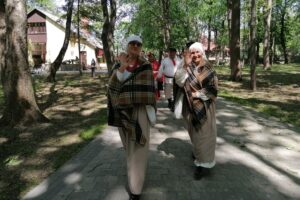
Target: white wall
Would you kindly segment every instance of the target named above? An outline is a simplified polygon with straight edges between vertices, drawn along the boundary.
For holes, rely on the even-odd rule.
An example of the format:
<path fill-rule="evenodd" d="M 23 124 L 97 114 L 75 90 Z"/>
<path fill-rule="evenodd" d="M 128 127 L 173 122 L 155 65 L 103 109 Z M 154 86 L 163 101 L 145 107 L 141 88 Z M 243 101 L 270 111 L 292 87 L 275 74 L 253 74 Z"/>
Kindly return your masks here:
<path fill-rule="evenodd" d="M 52 21 L 46 20 L 46 25 L 47 41 L 46 46 L 47 51 L 46 56 L 46 62 L 53 62 L 57 56 L 62 46 L 64 39 L 65 34 L 64 30 L 53 23 Z"/>
<path fill-rule="evenodd" d="M 49 20 L 46 21 L 47 41 L 47 45 L 46 50 L 47 48 L 46 58 L 46 62 L 54 62 L 63 44 L 64 39 L 65 35 L 65 30 L 61 27 Z M 63 60 L 75 59 L 77 55 L 78 58 L 79 57 L 78 50 L 78 44 L 76 43 L 69 42 L 68 48 L 65 55 Z M 86 51 L 87 53 L 87 63 L 89 66 L 93 57 L 96 60 L 94 47 L 90 45 L 87 45 L 86 42 L 82 42 L 81 47 L 81 51 Z"/>
<path fill-rule="evenodd" d="M 81 44 L 81 51 L 86 51 L 87 55 L 87 65 L 89 66 L 91 64 L 91 60 L 94 59 L 95 59 L 96 62 L 97 60 L 95 55 L 95 51 L 92 46 L 88 45 L 85 43 L 83 44 Z"/>

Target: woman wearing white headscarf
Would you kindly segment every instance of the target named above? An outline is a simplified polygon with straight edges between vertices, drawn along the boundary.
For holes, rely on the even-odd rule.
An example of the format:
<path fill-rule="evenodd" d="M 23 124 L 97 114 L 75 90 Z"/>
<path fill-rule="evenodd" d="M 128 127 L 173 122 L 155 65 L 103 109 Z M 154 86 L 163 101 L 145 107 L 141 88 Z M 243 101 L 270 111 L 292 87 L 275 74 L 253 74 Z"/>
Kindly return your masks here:
<path fill-rule="evenodd" d="M 215 107 L 215 103 L 217 95 L 217 90 L 218 80 L 215 72 L 211 64 L 207 61 L 203 47 L 201 43 L 195 42 L 188 48 L 190 49 L 185 52 L 183 61 L 181 65 L 178 69 L 175 75 L 175 81 L 178 86 L 182 88 L 177 96 L 175 106 L 175 115 L 178 119 L 182 114 L 193 146 L 193 153 L 195 158 L 194 163 L 196 167 L 194 177 L 196 180 L 200 180 L 204 176 L 208 175 L 211 168 L 213 168 L 215 164 L 215 152 L 217 131 L 216 126 Z"/>
<path fill-rule="evenodd" d="M 148 159 L 150 125 L 155 123 L 156 117 L 155 112 L 156 108 L 155 89 L 152 67 L 150 63 L 140 56 L 142 41 L 140 37 L 134 35 L 127 38 L 127 54 L 124 53 L 119 56 L 120 63 L 116 66 L 109 81 L 108 94 L 108 105 L 109 109 L 108 124 L 114 126 L 118 127 L 122 143 L 126 151 L 127 163 L 127 169 L 128 181 L 130 192 L 130 199 L 134 200 L 139 199 L 142 191 Z"/>

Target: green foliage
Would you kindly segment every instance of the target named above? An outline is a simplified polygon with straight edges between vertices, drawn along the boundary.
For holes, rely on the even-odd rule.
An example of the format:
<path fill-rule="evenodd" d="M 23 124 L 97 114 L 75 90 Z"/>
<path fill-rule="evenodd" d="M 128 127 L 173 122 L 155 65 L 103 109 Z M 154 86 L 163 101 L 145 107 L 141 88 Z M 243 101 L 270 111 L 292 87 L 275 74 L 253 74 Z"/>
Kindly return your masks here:
<path fill-rule="evenodd" d="M 224 44 L 227 40 L 226 36 L 222 37 L 226 32 L 223 26 L 226 15 L 226 4 L 224 0 L 206 2 L 208 1 L 184 0 L 186 1 L 174 0 L 170 2 L 169 18 L 167 20 L 171 25 L 170 30 L 171 46 L 180 49 L 184 47 L 186 42 L 192 40 L 197 41 L 200 34 L 205 32 L 207 28 L 206 24 L 210 21 L 213 30 L 217 30 L 222 33 L 218 44 Z M 156 50 L 158 49 L 163 50 L 164 45 L 163 38 L 163 27 L 165 22 L 163 10 L 159 0 L 155 0 L 151 1 L 147 0 L 127 0 L 126 3 L 130 3 L 135 12 L 131 23 L 122 24 L 126 30 L 126 34 L 132 34 L 130 33 L 140 34 L 143 38 L 144 44 L 144 48 L 151 50 Z"/>
<path fill-rule="evenodd" d="M 103 24 L 103 16 L 102 11 L 101 2 L 96 0 L 86 0 L 80 3 L 80 18 L 87 18 L 89 21 L 88 27 L 85 28 L 87 28 L 89 32 L 95 32 L 98 37 L 100 37 Z M 74 24 L 77 24 L 77 11 L 78 13 L 77 6 L 75 7 L 73 15 L 75 16 L 71 19 L 74 19 L 72 20 Z"/>
<path fill-rule="evenodd" d="M 55 2 L 52 0 L 27 0 L 27 10 L 30 11 L 35 8 L 38 7 L 44 8 L 48 10 L 52 10 L 53 11 L 56 7 Z"/>
<path fill-rule="evenodd" d="M 161 9 L 157 3 L 157 1 L 153 1 L 152 4 L 148 1 L 139 1 L 141 2 L 135 4 L 138 10 L 133 18 L 131 23 L 124 24 L 127 28 L 128 31 L 127 34 L 139 34 L 143 37 L 144 48 L 153 50 L 154 49 L 159 49 L 163 46 L 162 41 L 162 25 L 163 27 L 162 17 L 159 12 Z"/>
<path fill-rule="evenodd" d="M 300 3 L 295 0 L 283 1 L 277 0 L 272 4 L 274 5 L 272 15 L 272 23 L 271 30 L 272 28 L 271 34 L 276 37 L 275 38 L 275 42 L 278 47 L 279 52 L 276 52 L 280 54 L 282 51 L 282 39 L 280 33 L 282 25 L 281 20 L 284 16 L 284 33 L 288 49 L 292 55 L 299 55 L 300 51 L 299 44 L 299 37 L 298 37 L 300 29 L 299 30 L 300 24 L 299 15 L 296 13 L 299 13 L 299 4 Z"/>
<path fill-rule="evenodd" d="M 292 55 L 296 55 L 300 56 L 300 40 L 299 36 L 300 30 L 300 3 L 298 2 L 299 3 L 294 5 L 293 15 L 291 16 L 290 23 L 290 28 L 291 28 L 290 32 L 291 36 L 289 41 L 288 42 L 288 46 L 290 50 Z"/>

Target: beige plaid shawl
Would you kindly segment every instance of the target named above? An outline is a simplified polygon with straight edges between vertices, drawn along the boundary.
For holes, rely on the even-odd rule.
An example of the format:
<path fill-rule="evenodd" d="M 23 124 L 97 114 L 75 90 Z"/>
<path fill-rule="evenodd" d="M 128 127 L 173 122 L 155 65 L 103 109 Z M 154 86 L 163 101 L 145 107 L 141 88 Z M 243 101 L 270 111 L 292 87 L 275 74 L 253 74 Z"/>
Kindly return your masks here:
<path fill-rule="evenodd" d="M 142 145 L 145 144 L 146 140 L 142 133 L 140 125 L 139 125 L 136 112 L 134 112 L 134 107 L 140 105 L 149 105 L 156 106 L 155 93 L 154 79 L 151 64 L 143 60 L 140 60 L 140 66 L 135 70 L 131 74 L 123 83 L 118 80 L 115 70 L 112 75 L 109 81 L 108 88 L 108 104 L 109 110 L 108 123 L 109 125 L 121 127 L 126 130 L 125 132 L 133 139 L 138 143 Z"/>
<path fill-rule="evenodd" d="M 185 83 L 184 88 L 186 96 L 188 101 L 189 107 L 194 116 L 192 121 L 194 126 L 197 127 L 201 126 L 206 119 L 206 111 L 212 102 L 216 99 L 217 95 L 217 79 L 216 74 L 211 64 L 206 61 L 197 66 L 194 64 L 187 68 L 188 75 L 189 75 Z M 199 91 L 208 96 L 210 100 L 204 101 L 200 98 L 196 98 L 191 95 L 197 91 Z"/>

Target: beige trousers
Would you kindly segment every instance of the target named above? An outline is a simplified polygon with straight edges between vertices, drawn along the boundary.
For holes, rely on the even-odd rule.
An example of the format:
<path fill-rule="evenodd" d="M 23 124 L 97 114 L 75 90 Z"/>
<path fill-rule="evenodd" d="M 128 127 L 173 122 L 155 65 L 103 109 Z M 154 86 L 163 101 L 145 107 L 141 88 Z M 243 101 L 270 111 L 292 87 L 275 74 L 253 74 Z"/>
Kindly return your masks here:
<path fill-rule="evenodd" d="M 173 83 L 165 83 L 164 86 L 165 98 L 167 99 L 171 99 L 169 98 L 173 99 Z"/>
<path fill-rule="evenodd" d="M 214 101 L 210 106 L 210 108 L 206 110 L 207 114 L 207 119 L 204 123 L 199 130 L 196 130 L 192 123 L 192 115 L 189 110 L 186 99 L 185 101 L 184 99 L 182 113 L 185 123 L 185 127 L 188 131 L 193 147 L 193 152 L 195 156 L 197 162 L 204 163 L 210 163 L 214 161 L 215 157 L 216 141 L 217 133 L 216 122 L 215 111 L 216 111 Z"/>
<path fill-rule="evenodd" d="M 149 144 L 150 136 L 149 138 L 150 132 L 150 124 L 148 119 L 146 110 L 145 106 L 139 106 L 135 108 L 134 112 L 138 112 L 138 121 L 140 125 L 142 130 L 142 134 L 146 137 L 147 141 L 145 145 L 141 146 L 140 144 L 136 144 L 136 142 L 128 137 L 128 135 L 119 127 L 119 133 L 124 147 L 126 151 L 127 165 L 127 172 L 129 188 L 132 194 L 141 194 L 145 178 L 146 171 L 148 158 Z"/>

